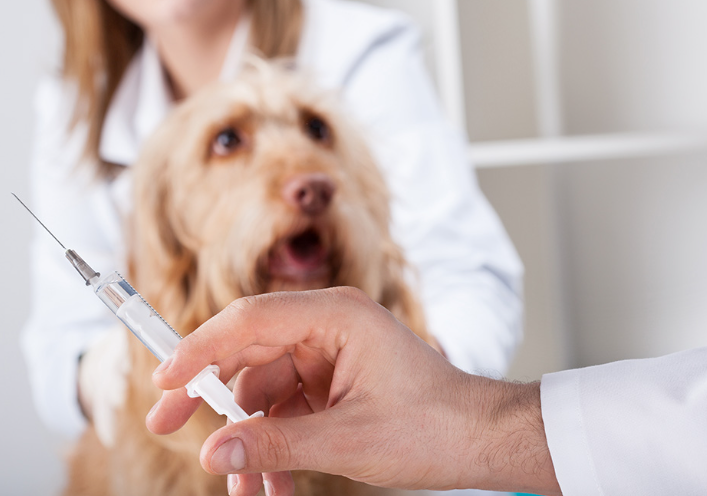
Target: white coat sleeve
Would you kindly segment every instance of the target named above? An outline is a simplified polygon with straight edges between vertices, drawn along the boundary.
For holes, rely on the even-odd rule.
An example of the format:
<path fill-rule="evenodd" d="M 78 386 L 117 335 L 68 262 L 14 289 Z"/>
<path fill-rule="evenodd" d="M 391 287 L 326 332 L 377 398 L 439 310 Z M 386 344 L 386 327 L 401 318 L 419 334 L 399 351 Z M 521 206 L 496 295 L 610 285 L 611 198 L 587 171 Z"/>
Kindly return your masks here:
<path fill-rule="evenodd" d="M 383 32 L 354 65 L 343 84 L 345 101 L 366 130 L 392 195 L 392 234 L 417 272 L 420 291 L 428 325 L 452 363 L 466 372 L 504 373 L 522 336 L 522 265 L 501 223 L 480 190 L 472 167 L 466 158 L 465 138 L 447 122 L 443 115 L 424 67 L 417 30 L 404 17 L 397 24 Z"/>
<path fill-rule="evenodd" d="M 31 260 L 32 305 L 30 317 L 21 334 L 21 347 L 26 359 L 36 407 L 45 424 L 52 429 L 71 437 L 77 436 L 86 424 L 77 399 L 79 357 L 115 323 L 111 314 L 93 294 L 66 259 L 61 246 L 32 219 L 27 219 L 36 225 L 31 246 Z M 92 178 L 88 167 L 79 163 L 85 140 L 84 130 L 79 127 L 70 130 L 73 97 L 71 90 L 57 79 L 48 79 L 41 82 L 35 100 L 35 135 L 30 177 L 31 187 L 30 207 L 65 246 L 73 248 L 99 272 L 115 270 L 115 253 L 104 231 L 111 218 L 105 194 L 106 185 Z"/>
<path fill-rule="evenodd" d="M 558 480 L 564 496 L 662 495 L 707 495 L 707 347 L 653 359 L 631 360 L 546 375 L 541 380 L 542 413 L 549 447 Z"/>

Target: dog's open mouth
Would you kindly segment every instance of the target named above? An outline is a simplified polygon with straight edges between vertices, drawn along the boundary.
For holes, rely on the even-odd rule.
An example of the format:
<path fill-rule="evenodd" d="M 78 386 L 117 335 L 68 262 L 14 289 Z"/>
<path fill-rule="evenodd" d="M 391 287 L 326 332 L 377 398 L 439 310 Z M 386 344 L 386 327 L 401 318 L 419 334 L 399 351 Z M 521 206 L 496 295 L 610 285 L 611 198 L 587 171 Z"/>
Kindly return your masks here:
<path fill-rule="evenodd" d="M 289 237 L 276 244 L 269 254 L 269 275 L 273 278 L 277 278 L 301 282 L 326 276 L 329 270 L 329 253 L 324 241 L 320 232 L 314 228 L 309 228 L 302 232 Z"/>

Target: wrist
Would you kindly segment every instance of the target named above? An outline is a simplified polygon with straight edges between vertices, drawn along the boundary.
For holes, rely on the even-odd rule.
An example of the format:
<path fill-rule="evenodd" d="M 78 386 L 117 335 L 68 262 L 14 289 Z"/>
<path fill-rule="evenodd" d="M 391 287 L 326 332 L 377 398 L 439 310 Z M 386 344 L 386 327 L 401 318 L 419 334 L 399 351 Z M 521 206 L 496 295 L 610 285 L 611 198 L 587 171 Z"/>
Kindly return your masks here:
<path fill-rule="evenodd" d="M 479 479 L 476 485 L 486 489 L 527 492 L 537 494 L 557 495 L 561 494 L 556 478 L 545 434 L 541 411 L 539 382 L 526 384 L 511 383 L 479 377 L 471 377 L 474 382 L 471 389 L 474 393 L 473 419 L 475 420 L 472 453 L 473 472 L 477 472 Z"/>

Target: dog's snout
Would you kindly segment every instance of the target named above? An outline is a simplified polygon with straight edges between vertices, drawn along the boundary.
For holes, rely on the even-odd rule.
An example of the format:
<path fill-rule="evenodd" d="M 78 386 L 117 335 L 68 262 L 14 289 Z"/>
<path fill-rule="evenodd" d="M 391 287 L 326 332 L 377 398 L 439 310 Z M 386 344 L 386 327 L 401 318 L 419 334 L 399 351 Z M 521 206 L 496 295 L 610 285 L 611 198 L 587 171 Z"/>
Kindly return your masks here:
<path fill-rule="evenodd" d="M 336 188 L 333 181 L 328 175 L 321 173 L 311 173 L 298 175 L 291 178 L 287 181 L 283 188 L 282 193 L 284 200 L 289 204 L 299 209 L 304 213 L 308 215 L 316 215 L 324 212 L 331 202 Z"/>

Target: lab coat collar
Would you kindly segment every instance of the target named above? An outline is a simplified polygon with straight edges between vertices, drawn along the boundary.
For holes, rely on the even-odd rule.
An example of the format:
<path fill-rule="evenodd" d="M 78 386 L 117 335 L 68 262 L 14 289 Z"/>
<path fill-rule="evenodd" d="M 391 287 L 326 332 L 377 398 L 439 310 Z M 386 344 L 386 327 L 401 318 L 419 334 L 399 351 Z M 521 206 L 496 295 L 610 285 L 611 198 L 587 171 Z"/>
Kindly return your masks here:
<path fill-rule="evenodd" d="M 99 146 L 99 154 L 102 160 L 121 165 L 128 166 L 134 163 L 138 157 L 141 145 L 167 115 L 174 105 L 172 94 L 154 42 L 147 37 L 129 65 L 111 101 L 105 119 Z M 236 27 L 220 75 L 220 80 L 232 80 L 239 70 L 243 54 L 246 48 L 250 25 L 250 16 L 244 14 Z"/>
<path fill-rule="evenodd" d="M 166 115 L 173 106 L 171 92 L 168 86 L 156 48 L 150 39 L 146 39 L 128 67 L 112 99 L 105 118 L 99 148 L 99 154 L 104 161 L 124 165 L 130 165 L 136 160 L 141 143 Z"/>

